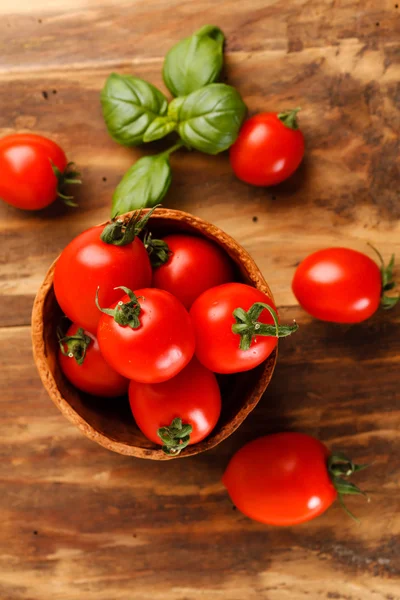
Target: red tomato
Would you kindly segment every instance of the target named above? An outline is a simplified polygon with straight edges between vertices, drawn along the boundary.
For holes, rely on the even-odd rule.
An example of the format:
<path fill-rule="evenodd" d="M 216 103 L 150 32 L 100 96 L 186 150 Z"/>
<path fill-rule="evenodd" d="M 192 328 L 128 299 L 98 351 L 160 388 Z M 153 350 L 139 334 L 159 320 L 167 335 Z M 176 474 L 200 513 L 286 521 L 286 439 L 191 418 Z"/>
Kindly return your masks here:
<path fill-rule="evenodd" d="M 215 375 L 203 366 L 194 358 L 183 370 L 171 379 L 163 383 L 147 384 L 131 381 L 129 388 L 129 398 L 132 412 L 138 426 L 146 437 L 157 444 L 164 444 L 157 432 L 161 428 L 170 426 L 174 419 L 181 419 L 182 423 L 191 425 L 192 430 L 188 444 L 194 444 L 202 440 L 209 435 L 214 428 L 219 418 L 221 410 L 221 401 L 220 392 Z M 178 438 L 176 445 L 180 446 Z"/>
<path fill-rule="evenodd" d="M 122 294 L 121 290 L 115 288 L 120 285 L 133 289 L 150 286 L 152 274 L 149 258 L 143 244 L 139 238 L 135 237 L 133 241 L 123 245 L 116 245 L 102 241 L 100 237 L 105 227 L 99 226 L 90 229 L 75 237 L 61 254 L 56 264 L 54 276 L 54 287 L 57 300 L 61 308 L 69 319 L 95 334 L 97 329 L 101 314 L 95 304 L 96 292 L 99 287 L 99 302 L 102 307 L 107 307 L 118 300 Z"/>
<path fill-rule="evenodd" d="M 85 331 L 76 324 L 72 324 L 65 335 L 60 341 L 63 351 L 59 349 L 59 363 L 62 371 L 69 381 L 79 389 L 92 395 L 104 397 L 116 397 L 127 393 L 129 381 L 116 372 L 104 359 L 100 351 L 97 339 L 90 332 Z"/>
<path fill-rule="evenodd" d="M 245 445 L 232 458 L 222 479 L 235 506 L 252 519 L 271 525 L 293 525 L 310 520 L 324 512 L 334 501 L 337 496 L 337 492 L 329 475 L 327 465 L 329 451 L 321 442 L 307 435 L 299 433 L 280 433 L 259 438 Z"/>
<path fill-rule="evenodd" d="M 233 315 L 234 311 L 239 308 L 249 311 L 255 303 L 262 303 L 266 304 L 276 311 L 275 306 L 270 298 L 264 293 L 250 286 L 240 283 L 229 283 L 206 290 L 194 303 L 190 311 L 196 338 L 196 355 L 202 364 L 214 372 L 226 374 L 244 371 L 254 368 L 264 361 L 272 352 L 277 344 L 277 337 L 273 337 L 276 327 L 272 328 L 274 333 L 270 334 L 263 333 L 263 324 L 274 325 L 274 319 L 268 310 L 258 311 L 247 330 L 247 335 L 250 335 L 251 342 L 247 350 L 240 347 L 242 343 L 241 335 L 232 331 L 232 327 L 240 323 Z M 294 326 L 284 329 L 293 331 L 298 328 Z M 282 337 L 283 331 L 278 336 Z"/>
<path fill-rule="evenodd" d="M 64 195 L 58 192 L 64 182 L 69 183 L 81 183 L 75 178 L 80 174 L 73 172 L 68 173 L 66 156 L 63 150 L 54 142 L 44 137 L 34 134 L 13 134 L 0 139 L 0 198 L 9 204 L 20 209 L 33 210 L 41 209 L 52 203 L 59 194 L 67 200 L 72 198 Z M 58 177 L 54 172 L 52 164 L 58 169 Z"/>
<path fill-rule="evenodd" d="M 111 314 L 101 314 L 97 336 L 102 354 L 110 365 L 117 371 L 126 377 L 144 383 L 157 383 L 165 381 L 173 377 L 189 363 L 194 353 L 195 340 L 189 314 L 180 302 L 168 292 L 152 288 L 138 290 L 123 297 L 110 307 L 116 318 Z"/>
<path fill-rule="evenodd" d="M 189 309 L 195 300 L 201 293 L 210 288 L 234 280 L 233 267 L 231 261 L 224 251 L 209 240 L 184 234 L 167 235 L 163 240 L 168 246 L 171 253 L 167 262 L 154 270 L 153 277 L 153 287 L 166 290 L 174 295 Z"/>
<path fill-rule="evenodd" d="M 294 293 L 301 306 L 310 314 L 316 318 L 327 321 L 342 323 L 357 323 L 369 318 L 379 308 L 382 288 L 381 273 L 376 263 L 367 256 L 357 251 L 345 248 L 328 248 L 309 255 L 298 267 L 293 278 L 292 287 Z"/>
<path fill-rule="evenodd" d="M 292 175 L 301 163 L 304 153 L 304 138 L 302 132 L 298 129 L 296 114 L 299 109 L 280 114 L 272 113 L 259 113 L 245 122 L 240 131 L 237 139 L 230 149 L 230 160 L 233 171 L 238 178 L 247 183 L 258 186 L 270 186 L 280 183 Z"/>

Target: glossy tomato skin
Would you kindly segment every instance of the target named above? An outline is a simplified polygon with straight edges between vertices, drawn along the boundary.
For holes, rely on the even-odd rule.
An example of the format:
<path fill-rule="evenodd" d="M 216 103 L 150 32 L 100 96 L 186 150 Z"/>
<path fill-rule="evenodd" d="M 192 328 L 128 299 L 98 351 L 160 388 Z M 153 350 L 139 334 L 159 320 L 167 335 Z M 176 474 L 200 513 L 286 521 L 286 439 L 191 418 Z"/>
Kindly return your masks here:
<path fill-rule="evenodd" d="M 194 357 L 189 364 L 173 378 L 163 383 L 151 384 L 145 384 L 131 381 L 129 388 L 129 399 L 132 412 L 138 426 L 146 437 L 157 444 L 163 445 L 157 433 L 159 427 L 170 426 L 174 418 L 181 418 L 184 424 L 191 424 L 193 428 L 189 444 L 194 444 L 202 440 L 209 435 L 214 428 L 219 418 L 221 410 L 221 399 L 220 392 L 215 375 L 199 363 Z"/>
<path fill-rule="evenodd" d="M 203 238 L 181 234 L 172 234 L 163 238 L 172 253 L 167 263 L 155 269 L 153 276 L 153 287 L 166 290 L 175 295 L 188 310 L 195 300 L 201 293 L 210 288 L 234 280 L 234 272 L 232 262 L 223 250 L 211 241 Z"/>
<path fill-rule="evenodd" d="M 128 326 L 121 326 L 116 323 L 113 317 L 103 313 L 100 319 L 97 335 L 101 351 L 108 363 L 123 376 L 144 383 L 159 383 L 167 380 L 178 374 L 193 358 L 195 342 L 193 329 L 189 315 L 181 302 L 168 292 L 152 288 L 135 290 L 141 309 L 139 319 L 141 324 L 139 328 L 133 329 Z M 124 303 L 129 302 L 129 297 L 125 295 L 119 299 Z M 117 302 L 110 306 L 115 309 Z"/>
<path fill-rule="evenodd" d="M 27 210 L 36 210 L 44 208 L 53 202 L 57 196 L 57 186 L 58 182 L 52 168 L 51 161 L 62 173 L 68 164 L 64 151 L 54 142 L 44 137 L 34 134 L 13 134 L 0 139 L 0 198 L 14 207 Z"/>
<path fill-rule="evenodd" d="M 302 261 L 298 267 L 293 278 L 292 287 L 294 293 L 301 306 L 314 317 L 326 321 L 341 323 L 356 323 L 366 320 L 379 309 L 381 293 L 381 273 L 376 263 L 367 256 L 355 250 L 340 248 L 330 248 L 315 252 Z"/>
<path fill-rule="evenodd" d="M 61 369 L 69 381 L 77 388 L 94 396 L 107 397 L 111 398 L 120 396 L 127 393 L 129 384 L 129 380 L 123 377 L 118 373 L 106 362 L 101 353 L 96 337 L 86 330 L 84 334 L 92 339 L 86 350 L 86 355 L 81 365 L 78 364 L 74 357 L 65 356 L 59 349 L 58 359 Z M 72 324 L 67 331 L 66 336 L 71 336 L 75 335 L 79 328 L 78 324 Z"/>
<path fill-rule="evenodd" d="M 71 321 L 76 322 L 95 335 L 101 314 L 95 303 L 97 287 L 100 307 L 107 307 L 118 300 L 123 294 L 123 290 L 113 289 L 119 286 L 125 286 L 132 290 L 143 287 L 150 286 L 152 274 L 149 257 L 140 239 L 136 237 L 132 243 L 121 246 L 105 243 L 100 238 L 104 226 L 91 228 L 74 238 L 66 247 L 61 254 L 56 264 L 54 276 L 54 287 L 57 300 L 62 310 Z"/>
<path fill-rule="evenodd" d="M 255 302 L 262 302 L 268 304 L 276 311 L 276 307 L 267 295 L 253 287 L 240 283 L 229 283 L 206 290 L 194 303 L 190 311 L 196 338 L 196 356 L 205 367 L 216 373 L 227 374 L 249 370 L 261 364 L 272 352 L 277 344 L 277 338 L 257 336 L 253 339 L 250 349 L 245 351 L 239 348 L 240 339 L 239 335 L 232 332 L 231 327 L 236 322 L 232 314 L 235 309 L 241 307 L 247 312 Z M 273 319 L 268 311 L 264 310 L 259 317 L 259 321 L 266 324 L 273 324 Z"/>
<path fill-rule="evenodd" d="M 223 482 L 235 506 L 250 518 L 265 524 L 281 526 L 295 525 L 312 519 L 326 511 L 337 497 L 337 492 L 330 479 L 327 468 L 328 450 L 320 441 L 305 434 L 288 432 L 270 435 L 256 439 L 242 447 L 232 458 L 223 476 Z"/>
<path fill-rule="evenodd" d="M 270 186 L 278 184 L 290 177 L 296 170 L 300 164 L 304 155 L 304 138 L 302 132 L 298 129 L 293 129 L 283 124 L 276 113 L 260 113 L 246 121 L 240 131 L 237 139 L 230 149 L 230 162 L 235 175 L 244 182 L 257 186 Z"/>

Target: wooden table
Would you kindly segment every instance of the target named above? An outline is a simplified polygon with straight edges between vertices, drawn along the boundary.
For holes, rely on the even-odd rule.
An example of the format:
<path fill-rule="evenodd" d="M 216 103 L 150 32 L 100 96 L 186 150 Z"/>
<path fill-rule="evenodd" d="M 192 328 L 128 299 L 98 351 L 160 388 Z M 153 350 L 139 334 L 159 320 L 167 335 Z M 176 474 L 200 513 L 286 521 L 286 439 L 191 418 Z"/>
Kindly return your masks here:
<path fill-rule="evenodd" d="M 296 265 L 309 252 L 331 245 L 344 245 L 372 254 L 365 242 L 374 242 L 387 260 L 393 250 L 400 256 L 399 195 L 400 10 L 395 1 L 261 0 L 206 2 L 175 0 L 18 0 L 0 2 L 0 132 L 38 131 L 58 141 L 81 169 L 84 183 L 79 194 L 80 209 L 73 210 L 58 203 L 35 215 L 1 205 L 1 388 L 0 599 L 5 600 L 219 600 L 301 600 L 306 599 L 399 600 L 399 475 L 400 471 L 399 310 L 378 314 L 362 325 L 340 326 L 314 321 L 297 306 L 289 285 Z M 301 124 L 307 139 L 307 154 L 303 166 L 290 181 L 274 189 L 254 189 L 235 180 L 226 155 L 216 157 L 180 152 L 172 157 L 174 180 L 165 205 L 190 211 L 222 227 L 249 250 L 270 283 L 284 320 L 297 319 L 302 327 L 294 338 L 282 341 L 278 366 L 272 383 L 256 410 L 230 439 L 205 455 L 161 464 L 114 455 L 86 439 L 58 413 L 41 386 L 31 355 L 29 322 L 33 297 L 50 263 L 71 238 L 89 226 L 108 218 L 111 194 L 124 172 L 143 151 L 120 147 L 107 135 L 99 105 L 99 91 L 110 71 L 135 74 L 161 86 L 161 59 L 172 44 L 209 21 L 222 26 L 227 36 L 225 79 L 239 88 L 252 112 L 302 105 Z M 234 509 L 219 480 L 232 453 L 251 438 L 281 430 L 305 431 L 373 466 L 358 476 L 357 482 L 371 492 L 371 503 L 355 498 L 348 503 L 363 521 L 358 527 L 336 506 L 314 522 L 293 528 L 277 529 L 252 522 Z"/>

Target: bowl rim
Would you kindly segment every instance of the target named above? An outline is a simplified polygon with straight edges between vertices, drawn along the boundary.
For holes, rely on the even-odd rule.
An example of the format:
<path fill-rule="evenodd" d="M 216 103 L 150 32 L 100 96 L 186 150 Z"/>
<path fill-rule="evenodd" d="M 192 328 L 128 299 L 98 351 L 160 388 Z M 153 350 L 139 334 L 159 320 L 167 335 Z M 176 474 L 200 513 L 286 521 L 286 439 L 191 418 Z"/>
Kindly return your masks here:
<path fill-rule="evenodd" d="M 184 452 L 175 457 L 167 455 L 160 449 L 143 448 L 115 440 L 98 431 L 81 416 L 62 395 L 55 379 L 50 369 L 47 358 L 44 334 L 44 307 L 48 296 L 53 286 L 54 270 L 59 257 L 58 255 L 49 268 L 43 281 L 38 290 L 33 304 L 32 315 L 32 343 L 34 360 L 44 387 L 53 402 L 64 416 L 80 430 L 88 438 L 109 450 L 125 455 L 155 460 L 168 460 L 192 456 L 213 448 L 231 435 L 241 424 L 255 407 L 271 380 L 277 360 L 278 346 L 262 364 L 263 368 L 258 377 L 258 383 L 251 395 L 254 399 L 242 406 L 233 420 L 223 426 L 214 434 L 212 433 L 202 441 L 186 447 Z M 221 245 L 226 253 L 238 264 L 238 257 L 249 279 L 256 288 L 264 292 L 274 301 L 272 292 L 252 257 L 236 240 L 219 228 L 201 218 L 179 210 L 171 209 L 157 208 L 150 219 L 166 219 L 185 223 L 206 237 Z M 131 211 L 118 217 L 122 218 L 130 215 L 137 211 Z M 103 226 L 111 221 L 107 220 L 97 226 Z M 151 209 L 143 209 L 143 215 Z"/>

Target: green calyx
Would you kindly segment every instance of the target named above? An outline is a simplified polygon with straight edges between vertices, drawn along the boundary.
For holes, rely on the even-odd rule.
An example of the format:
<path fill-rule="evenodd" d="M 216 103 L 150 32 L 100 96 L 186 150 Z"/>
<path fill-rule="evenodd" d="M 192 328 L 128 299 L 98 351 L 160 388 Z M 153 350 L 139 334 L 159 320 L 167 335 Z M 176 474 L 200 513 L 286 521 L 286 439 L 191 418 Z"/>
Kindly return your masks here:
<path fill-rule="evenodd" d="M 105 314 L 112 316 L 117 324 L 121 326 L 128 326 L 133 329 L 139 328 L 141 324 L 139 318 L 141 307 L 138 299 L 132 291 L 128 287 L 120 286 L 113 289 L 121 289 L 129 296 L 130 300 L 126 302 L 119 301 L 114 309 L 100 307 L 98 299 L 98 294 L 99 288 L 97 288 L 95 301 L 98 309 Z"/>
<path fill-rule="evenodd" d="M 152 267 L 155 268 L 159 267 L 168 262 L 172 252 L 169 248 L 168 244 L 164 241 L 160 239 L 153 239 L 151 232 L 147 232 L 143 240 L 144 245 L 149 256 Z"/>
<path fill-rule="evenodd" d="M 400 295 L 398 294 L 395 296 L 390 296 L 386 295 L 386 292 L 391 291 L 397 285 L 393 278 L 393 272 L 395 264 L 395 256 L 393 253 L 388 264 L 386 266 L 383 259 L 381 254 L 375 247 L 368 243 L 368 245 L 372 248 L 379 258 L 381 275 L 382 284 L 381 299 L 381 307 L 386 310 L 393 308 L 399 301 Z"/>
<path fill-rule="evenodd" d="M 277 115 L 279 120 L 287 127 L 291 129 L 295 130 L 299 129 L 299 127 L 297 119 L 297 113 L 302 109 L 299 107 L 295 108 L 295 109 L 282 112 Z"/>
<path fill-rule="evenodd" d="M 362 495 L 367 498 L 368 498 L 367 494 L 354 484 L 346 479 L 350 477 L 355 473 L 368 467 L 370 465 L 359 465 L 354 463 L 347 456 L 342 453 L 331 454 L 328 460 L 327 465 L 329 475 L 334 486 L 337 491 L 340 504 L 345 511 L 351 518 L 357 522 L 359 521 L 349 510 L 346 506 L 343 499 L 343 495 Z"/>
<path fill-rule="evenodd" d="M 190 441 L 190 436 L 192 432 L 192 425 L 183 423 L 181 418 L 172 419 L 171 426 L 158 428 L 157 434 L 163 443 L 162 449 L 164 453 L 171 456 L 178 456 L 182 450 L 187 447 Z"/>
<path fill-rule="evenodd" d="M 236 323 L 232 325 L 232 332 L 236 334 L 240 335 L 240 339 L 239 348 L 245 351 L 249 350 L 251 346 L 254 337 L 259 336 L 286 337 L 298 330 L 298 325 L 294 320 L 293 325 L 279 325 L 277 313 L 272 307 L 265 303 L 257 302 L 252 305 L 248 312 L 241 308 L 235 309 L 233 313 Z M 265 324 L 258 321 L 260 315 L 264 309 L 268 310 L 274 321 L 274 325 Z"/>
<path fill-rule="evenodd" d="M 64 194 L 64 189 L 66 185 L 70 184 L 74 185 L 78 185 L 83 182 L 79 179 L 80 173 L 75 170 L 75 166 L 73 162 L 68 163 L 64 171 L 63 172 L 50 160 L 51 165 L 53 172 L 57 179 L 57 194 L 64 202 L 68 206 L 76 207 L 79 205 L 73 201 L 73 196 Z"/>
<path fill-rule="evenodd" d="M 142 217 L 142 210 L 137 211 L 130 217 L 123 219 L 116 217 L 108 224 L 104 228 L 99 239 L 106 243 L 118 246 L 123 246 L 133 242 L 135 238 L 142 230 L 146 225 L 156 208 L 161 205 L 156 205 Z"/>
<path fill-rule="evenodd" d="M 83 328 L 79 328 L 73 336 L 63 336 L 60 327 L 57 331 L 58 340 L 61 352 L 65 356 L 75 359 L 78 365 L 82 365 L 84 361 L 88 347 L 91 341 L 91 338 L 85 334 Z M 64 349 L 66 345 L 67 350 Z"/>

